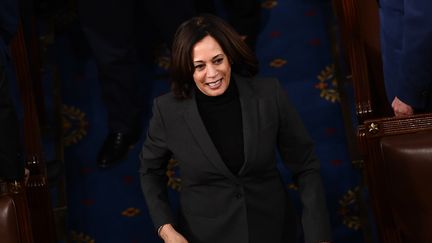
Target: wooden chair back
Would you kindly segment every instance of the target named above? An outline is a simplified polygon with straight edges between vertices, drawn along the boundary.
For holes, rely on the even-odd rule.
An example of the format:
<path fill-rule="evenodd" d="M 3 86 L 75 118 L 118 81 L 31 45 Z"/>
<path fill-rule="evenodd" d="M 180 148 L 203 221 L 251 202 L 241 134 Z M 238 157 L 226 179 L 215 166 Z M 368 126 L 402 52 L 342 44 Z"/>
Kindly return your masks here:
<path fill-rule="evenodd" d="M 355 93 L 356 111 L 358 122 L 357 133 L 358 143 L 364 162 L 364 171 L 378 233 L 379 243 L 409 243 L 414 242 L 423 243 L 432 242 L 432 191 L 431 187 L 432 183 L 432 114 L 424 114 L 401 118 L 394 118 L 386 97 L 383 78 L 380 47 L 378 5 L 376 0 L 334 0 L 334 5 L 341 31 L 341 37 L 345 61 L 348 65 L 348 74 L 351 75 Z"/>

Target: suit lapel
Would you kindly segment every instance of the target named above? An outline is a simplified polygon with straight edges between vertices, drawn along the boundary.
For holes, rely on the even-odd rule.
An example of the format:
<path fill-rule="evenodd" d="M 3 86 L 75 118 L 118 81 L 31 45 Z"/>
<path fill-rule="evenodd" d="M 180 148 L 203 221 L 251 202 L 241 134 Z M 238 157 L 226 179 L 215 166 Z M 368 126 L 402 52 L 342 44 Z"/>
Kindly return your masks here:
<path fill-rule="evenodd" d="M 254 91 L 246 78 L 236 75 L 234 79 L 237 85 L 239 91 L 242 114 L 245 161 L 239 173 L 239 175 L 243 173 L 249 161 L 251 161 L 255 155 L 258 142 L 257 136 L 258 126 L 258 99 L 253 95 Z M 213 143 L 204 125 L 200 116 L 194 95 L 186 101 L 185 106 L 184 118 L 189 127 L 190 131 L 196 140 L 202 150 L 206 155 L 211 163 L 230 179 L 237 180 L 236 176 L 227 168 L 220 155 Z"/>
<path fill-rule="evenodd" d="M 204 125 L 200 116 L 194 95 L 191 98 L 187 100 L 185 106 L 184 118 L 189 127 L 190 131 L 196 140 L 199 145 L 201 149 L 208 158 L 211 163 L 226 176 L 231 179 L 236 180 L 236 178 L 232 172 L 227 168 L 211 139 Z"/>
<path fill-rule="evenodd" d="M 258 99 L 254 96 L 254 92 L 251 85 L 247 79 L 241 76 L 235 75 L 235 80 L 239 91 L 240 99 L 242 114 L 243 127 L 244 149 L 245 161 L 239 173 L 239 175 L 243 173 L 248 163 L 252 160 L 255 155 L 256 150 L 258 141 L 257 135 L 258 127 Z"/>

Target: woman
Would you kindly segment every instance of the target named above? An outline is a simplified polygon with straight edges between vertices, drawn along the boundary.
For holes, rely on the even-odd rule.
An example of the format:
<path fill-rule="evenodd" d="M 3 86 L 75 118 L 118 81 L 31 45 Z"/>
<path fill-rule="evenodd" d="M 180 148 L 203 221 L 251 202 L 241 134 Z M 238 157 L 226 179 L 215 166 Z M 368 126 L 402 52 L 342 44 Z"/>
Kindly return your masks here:
<path fill-rule="evenodd" d="M 172 50 L 172 92 L 155 99 L 147 137 L 141 153 L 141 184 L 152 219 L 159 234 L 165 242 L 218 243 L 278 243 L 297 242 L 297 229 L 295 213 L 276 165 L 275 148 L 279 149 L 280 155 L 291 170 L 299 186 L 303 207 L 302 223 L 306 242 L 326 242 L 331 237 L 323 189 L 319 172 L 319 162 L 313 152 L 313 144 L 294 109 L 287 99 L 277 80 L 257 77 L 257 62 L 254 55 L 236 32 L 220 18 L 210 15 L 204 15 L 188 20 L 177 29 Z M 180 194 L 180 214 L 177 220 L 172 214 L 168 200 L 166 184 L 166 167 L 170 157 L 178 160 L 182 181 L 182 190 Z"/>

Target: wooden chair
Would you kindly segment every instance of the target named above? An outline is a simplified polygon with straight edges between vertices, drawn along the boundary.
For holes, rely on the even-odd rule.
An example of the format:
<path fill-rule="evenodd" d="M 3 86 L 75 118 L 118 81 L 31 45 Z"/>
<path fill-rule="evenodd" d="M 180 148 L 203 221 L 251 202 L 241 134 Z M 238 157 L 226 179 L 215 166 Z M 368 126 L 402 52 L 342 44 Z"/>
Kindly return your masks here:
<path fill-rule="evenodd" d="M 396 243 L 425 243 L 432 242 L 432 164 L 432 114 L 425 114 L 404 118 L 386 118 L 366 121 L 363 125 L 359 127 L 358 134 L 361 146 L 366 158 L 366 171 L 371 198 L 376 220 L 380 235 L 381 242 Z"/>
<path fill-rule="evenodd" d="M 425 243 L 432 242 L 432 174 L 432 114 L 424 114 L 403 118 L 397 118 L 393 117 L 385 94 L 380 53 L 378 8 L 376 0 L 335 0 L 334 4 L 341 30 L 341 36 L 345 61 L 348 65 L 347 75 L 351 75 L 355 92 L 356 112 L 359 124 L 357 129 L 358 145 L 364 161 L 364 173 L 369 191 L 371 204 L 378 232 L 378 238 L 381 243 Z"/>
<path fill-rule="evenodd" d="M 0 181 L 0 236 L 1 242 L 8 243 L 34 243 L 33 238 L 32 229 L 30 223 L 30 216 L 24 185 L 23 181 Z"/>
<path fill-rule="evenodd" d="M 391 110 L 386 97 L 383 77 L 379 33 L 379 23 L 378 8 L 376 0 L 334 0 L 334 8 L 337 16 L 341 34 L 341 40 L 343 56 L 343 60 L 347 65 L 346 75 L 351 77 L 355 92 L 356 114 L 360 124 L 367 119 L 369 119 L 386 116 L 391 116 Z"/>
<path fill-rule="evenodd" d="M 23 181 L 0 181 L 0 242 L 5 243 L 52 243 L 56 242 L 56 237 L 51 199 L 47 183 L 47 176 L 46 167 L 42 158 L 42 149 L 38 115 L 36 109 L 32 79 L 29 63 L 26 41 L 24 37 L 22 25 L 20 26 L 17 34 L 11 43 L 11 47 L 18 83 L 24 114 L 24 124 L 23 131 L 24 149 L 26 165 L 30 173 L 27 183 Z"/>

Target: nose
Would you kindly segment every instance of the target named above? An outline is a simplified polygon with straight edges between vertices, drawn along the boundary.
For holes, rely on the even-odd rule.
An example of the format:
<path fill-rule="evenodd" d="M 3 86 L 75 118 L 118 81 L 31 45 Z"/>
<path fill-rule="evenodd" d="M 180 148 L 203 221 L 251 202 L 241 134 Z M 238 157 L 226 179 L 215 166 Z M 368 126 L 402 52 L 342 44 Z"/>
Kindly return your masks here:
<path fill-rule="evenodd" d="M 216 69 L 213 65 L 208 65 L 207 73 L 207 77 L 209 78 L 213 78 L 217 76 L 218 73 Z"/>

